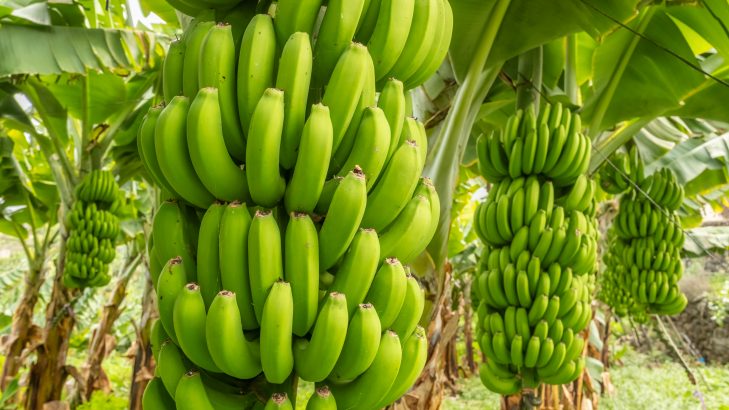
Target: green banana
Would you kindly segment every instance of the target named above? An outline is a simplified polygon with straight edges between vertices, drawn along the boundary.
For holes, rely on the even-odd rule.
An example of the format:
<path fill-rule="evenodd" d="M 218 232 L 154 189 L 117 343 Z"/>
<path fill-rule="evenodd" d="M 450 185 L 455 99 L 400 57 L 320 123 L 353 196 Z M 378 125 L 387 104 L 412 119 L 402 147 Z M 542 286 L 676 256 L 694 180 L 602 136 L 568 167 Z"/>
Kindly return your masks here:
<path fill-rule="evenodd" d="M 152 237 L 155 244 L 155 252 L 161 261 L 168 261 L 173 258 L 180 257 L 185 261 L 185 273 L 188 282 L 197 281 L 197 273 L 195 251 L 197 247 L 198 228 L 196 218 L 191 209 L 174 201 L 165 201 L 159 207 L 154 217 L 153 224 Z"/>
<path fill-rule="evenodd" d="M 332 372 L 345 344 L 345 339 L 348 334 L 348 322 L 347 299 L 344 294 L 336 292 L 329 292 L 316 319 L 310 340 L 303 338 L 296 341 L 293 348 L 294 360 L 294 367 L 296 374 L 304 380 L 315 382 L 321 382 Z"/>
<path fill-rule="evenodd" d="M 258 341 L 250 342 L 245 337 L 241 323 L 241 318 L 235 293 L 227 291 L 221 291 L 215 297 L 208 311 L 206 323 L 206 334 L 207 346 L 211 357 L 215 364 L 224 372 L 239 379 L 251 379 L 261 373 L 260 350 Z"/>
<path fill-rule="evenodd" d="M 334 77 L 333 73 L 340 57 L 345 51 L 354 36 L 357 25 L 363 11 L 364 0 L 331 0 L 328 4 L 322 20 L 314 50 L 314 61 L 312 81 L 315 87 L 325 85 L 327 80 Z M 335 142 L 335 148 L 339 145 Z M 331 105 L 325 102 L 325 105 Z"/>
<path fill-rule="evenodd" d="M 173 316 L 174 328 L 180 347 L 187 357 L 197 366 L 203 369 L 215 372 L 220 372 L 220 370 L 211 357 L 207 347 L 206 336 L 206 314 L 205 305 L 198 285 L 194 283 L 189 283 L 183 287 L 182 291 L 178 295 L 175 301 L 173 312 Z"/>
<path fill-rule="evenodd" d="M 159 355 L 159 360 L 155 369 L 155 375 L 161 379 L 165 388 L 170 396 L 174 397 L 178 384 L 184 374 L 189 366 L 189 363 L 175 343 L 168 339 L 161 345 Z"/>
<path fill-rule="evenodd" d="M 313 34 L 314 26 L 323 2 L 323 0 L 279 0 L 277 4 L 274 24 L 279 44 L 284 44 L 294 33 L 301 32 L 307 33 L 311 36 Z"/>
<path fill-rule="evenodd" d="M 339 383 L 352 381 L 367 370 L 374 361 L 381 338 L 382 327 L 376 311 L 371 304 L 360 304 L 355 308 L 346 333 L 346 337 L 338 359 L 329 378 Z"/>
<path fill-rule="evenodd" d="M 206 87 L 200 89 L 190 107 L 187 123 L 187 139 L 191 160 L 195 171 L 206 189 L 218 198 L 227 201 L 246 201 L 250 198 L 247 181 L 246 174 L 229 156 L 224 137 L 224 130 L 221 119 L 222 102 L 219 97 L 218 89 Z"/>
<path fill-rule="evenodd" d="M 215 410 L 208 397 L 200 375 L 197 371 L 189 371 L 183 375 L 178 384 L 175 394 L 175 402 L 178 410 Z"/>
<path fill-rule="evenodd" d="M 336 410 L 337 406 L 336 401 L 328 386 L 324 385 L 316 388 L 314 392 L 307 402 L 306 406 L 306 410 Z"/>
<path fill-rule="evenodd" d="M 320 269 L 325 270 L 331 268 L 347 250 L 359 227 L 362 220 L 367 202 L 366 183 L 363 171 L 357 166 L 345 176 L 334 192 L 328 212 L 319 232 L 319 257 Z"/>
<path fill-rule="evenodd" d="M 175 410 L 175 403 L 166 390 L 162 381 L 158 376 L 149 381 L 144 391 L 142 399 L 142 405 L 145 410 Z"/>
<path fill-rule="evenodd" d="M 394 384 L 402 359 L 402 352 L 400 340 L 397 334 L 392 331 L 386 331 L 382 336 L 376 356 L 370 367 L 359 377 L 353 382 L 339 386 L 331 386 L 332 390 L 337 400 L 337 408 L 341 410 L 360 408 L 373 408 L 376 404 L 389 390 Z"/>
<path fill-rule="evenodd" d="M 284 118 L 284 93 L 280 90 L 269 88 L 263 94 L 252 116 L 247 142 L 246 161 L 247 178 L 251 197 L 256 204 L 266 207 L 274 207 L 284 195 L 286 184 L 279 170 L 279 158 Z"/>
<path fill-rule="evenodd" d="M 411 199 L 398 217 L 388 227 L 380 236 L 380 244 L 381 252 L 383 257 L 394 257 L 407 264 L 414 260 L 426 247 L 432 238 L 427 236 L 431 229 L 431 209 L 430 204 L 426 197 L 418 195 Z"/>
<path fill-rule="evenodd" d="M 270 16 L 266 14 L 257 14 L 249 23 L 242 37 L 239 54 L 237 69 L 237 78 L 236 82 L 239 116 L 240 122 L 244 133 L 248 136 L 252 117 L 260 99 L 263 95 L 265 90 L 273 86 L 275 78 L 275 59 L 277 47 L 276 38 L 273 22 Z"/>
<path fill-rule="evenodd" d="M 376 406 L 378 408 L 383 407 L 394 402 L 408 391 L 421 373 L 427 360 L 428 354 L 428 342 L 425 331 L 422 327 L 418 327 L 412 336 L 403 344 L 401 365 L 396 378 L 392 386 L 388 392 L 384 397 Z"/>
<path fill-rule="evenodd" d="M 205 187 L 195 172 L 191 159 L 187 141 L 186 130 L 187 118 L 190 104 L 188 98 L 184 96 L 176 96 L 168 104 L 160 114 L 155 127 L 155 149 L 159 166 L 165 178 L 176 192 L 186 201 L 200 208 L 206 208 L 214 201 L 214 197 Z"/>
<path fill-rule="evenodd" d="M 191 25 L 191 28 L 184 34 L 184 39 L 186 47 L 184 57 L 182 77 L 182 83 L 183 95 L 189 99 L 194 98 L 199 88 L 199 71 L 201 64 L 200 59 L 205 38 L 211 28 L 215 25 L 215 21 L 197 21 Z M 168 105 L 171 100 L 167 101 Z"/>
<path fill-rule="evenodd" d="M 375 276 L 380 259 L 380 245 L 377 234 L 373 229 L 360 229 L 355 235 L 348 250 L 338 268 L 335 275 L 334 282 L 328 290 L 342 293 L 346 296 L 348 312 L 353 315 L 357 305 L 363 302 Z"/>
<path fill-rule="evenodd" d="M 155 131 L 158 118 L 164 107 L 163 105 L 159 105 L 151 107 L 140 125 L 137 138 L 139 155 L 146 170 L 153 182 L 174 196 L 179 196 L 174 190 L 164 176 L 157 161 L 157 156 L 155 146 Z"/>
<path fill-rule="evenodd" d="M 156 290 L 158 307 L 160 314 L 160 320 L 167 335 L 177 344 L 177 339 L 174 326 L 173 313 L 175 302 L 177 297 L 186 283 L 185 271 L 181 258 L 178 257 L 170 260 L 164 267 L 160 276 Z"/>
<path fill-rule="evenodd" d="M 199 88 L 213 87 L 218 89 L 219 106 L 223 137 L 227 148 L 231 155 L 237 159 L 243 161 L 246 157 L 245 152 L 246 148 L 243 130 L 240 123 L 237 97 L 236 78 L 236 53 L 235 42 L 232 31 L 232 26 L 226 23 L 219 23 L 209 29 L 202 46 L 200 56 L 200 65 L 198 69 Z"/>
<path fill-rule="evenodd" d="M 280 60 L 276 83 L 276 87 L 284 91 L 284 119 L 280 150 L 280 165 L 285 169 L 292 169 L 296 162 L 300 141 L 306 118 L 307 104 L 312 68 L 312 51 L 308 33 L 298 32 L 293 34 L 285 42 Z"/>
<path fill-rule="evenodd" d="M 288 396 L 285 392 L 283 393 L 275 393 L 270 397 L 265 406 L 263 410 L 293 410 L 293 403 L 289 400 Z"/>
<path fill-rule="evenodd" d="M 285 234 L 284 247 L 284 277 L 291 285 L 294 304 L 293 333 L 301 337 L 305 336 L 316 320 L 318 307 L 319 277 L 319 255 L 317 231 L 313 221 L 307 214 L 299 213 L 291 213 Z"/>
<path fill-rule="evenodd" d="M 183 68 L 185 52 L 186 47 L 184 42 L 180 40 L 176 40 L 171 42 L 164 61 L 162 70 L 163 88 L 163 96 L 165 101 L 171 101 L 174 96 L 182 95 L 183 91 Z"/>
<path fill-rule="evenodd" d="M 442 9 L 441 0 L 415 0 L 411 24 L 407 40 L 401 53 L 394 64 L 385 77 L 386 78 L 392 78 L 407 79 L 414 74 L 427 58 L 434 48 L 438 40 L 436 37 L 440 23 Z"/>
<path fill-rule="evenodd" d="M 281 236 L 278 224 L 271 211 L 259 210 L 255 214 L 251 223 L 248 235 L 248 255 L 251 298 L 256 317 L 261 324 L 265 303 L 271 288 L 277 281 L 283 278 L 283 266 Z M 290 286 L 287 282 L 286 288 L 290 290 Z"/>
<path fill-rule="evenodd" d="M 333 132 L 329 108 L 321 104 L 314 104 L 304 127 L 299 146 L 298 154 L 294 168 L 293 175 L 287 186 L 284 199 L 286 209 L 290 212 L 304 212 L 309 213 L 313 212 L 321 196 L 326 177 L 329 159 L 331 155 Z"/>
<path fill-rule="evenodd" d="M 221 290 L 220 275 L 219 242 L 220 224 L 226 207 L 219 203 L 214 203 L 205 213 L 201 222 L 198 244 L 197 259 L 199 269 L 197 276 L 197 282 L 200 286 L 202 295 L 205 302 L 205 306 L 209 307 L 216 295 Z"/>
<path fill-rule="evenodd" d="M 449 1 L 444 0 L 439 3 L 442 7 L 440 22 L 437 26 L 436 41 L 434 44 L 437 44 L 431 51 L 426 59 L 408 79 L 404 80 L 406 89 L 412 89 L 422 84 L 440 67 L 448 52 L 452 38 L 453 20 L 453 13 Z"/>
<path fill-rule="evenodd" d="M 287 282 L 277 281 L 272 286 L 270 292 L 266 298 L 262 314 L 260 336 L 260 347 L 261 363 L 266 380 L 270 383 L 278 384 L 282 383 L 288 378 L 294 367 L 294 358 L 292 348 L 293 300 L 290 286 Z"/>
<path fill-rule="evenodd" d="M 392 157 L 399 146 L 404 123 L 406 107 L 407 104 L 402 81 L 390 77 L 386 82 L 381 91 L 377 103 L 378 106 L 384 113 L 390 128 L 390 144 L 385 162 L 386 165 Z"/>
<path fill-rule="evenodd" d="M 417 279 L 413 275 L 408 275 L 405 299 L 401 310 L 396 319 L 390 327 L 395 332 L 399 335 L 401 340 L 406 341 L 416 328 L 421 318 L 424 306 L 424 293 Z"/>
<path fill-rule="evenodd" d="M 384 113 L 380 108 L 374 107 L 367 107 L 364 111 L 356 136 L 355 141 L 350 154 L 340 171 L 337 175 L 343 176 L 356 166 L 360 166 L 365 175 L 367 189 L 370 190 L 379 176 L 385 164 L 388 151 L 390 145 L 391 131 L 386 117 Z"/>
<path fill-rule="evenodd" d="M 163 342 L 169 339 L 169 338 L 160 319 L 155 319 L 152 324 L 150 328 L 150 347 L 152 351 L 154 357 L 156 361 L 159 359 L 159 353 L 161 346 Z"/>
<path fill-rule="evenodd" d="M 514 376 L 510 377 L 501 377 L 493 372 L 490 366 L 486 364 L 481 364 L 479 368 L 479 375 L 482 382 L 488 389 L 502 395 L 510 395 L 517 394 L 521 389 L 521 383 L 519 379 Z"/>
<path fill-rule="evenodd" d="M 251 288 L 251 283 L 249 279 L 249 266 L 248 241 L 249 229 L 252 220 L 248 210 L 245 206 L 237 202 L 227 204 L 221 220 L 219 231 L 219 249 L 220 283 L 222 288 L 235 293 L 243 330 L 252 330 L 258 328 L 259 323 L 253 307 Z"/>
<path fill-rule="evenodd" d="M 415 0 L 382 0 L 380 4 L 378 19 L 368 43 L 368 48 L 375 64 L 376 76 L 378 80 L 384 78 L 394 66 L 405 48 L 412 23 L 415 5 Z"/>
<path fill-rule="evenodd" d="M 386 258 L 377 272 L 366 296 L 365 302 L 370 303 L 374 306 L 380 321 L 382 328 L 386 329 L 390 327 L 397 317 L 403 305 L 405 298 L 407 283 L 407 278 L 405 270 L 399 260 L 395 258 Z"/>

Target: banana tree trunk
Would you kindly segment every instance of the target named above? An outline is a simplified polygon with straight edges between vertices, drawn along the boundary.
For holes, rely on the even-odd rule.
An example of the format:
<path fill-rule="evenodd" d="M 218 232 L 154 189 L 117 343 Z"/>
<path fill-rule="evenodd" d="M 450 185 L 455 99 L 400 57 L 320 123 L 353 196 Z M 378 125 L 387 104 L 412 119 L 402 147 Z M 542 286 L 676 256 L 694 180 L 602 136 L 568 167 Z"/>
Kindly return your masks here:
<path fill-rule="evenodd" d="M 73 302 L 80 292 L 76 289 L 69 289 L 63 286 L 63 274 L 65 266 L 65 257 L 67 234 L 64 230 L 61 238 L 57 260 L 52 293 L 46 312 L 46 322 L 42 342 L 37 349 L 36 362 L 32 364 L 29 374 L 25 404 L 26 410 L 43 410 L 46 403 L 57 401 L 61 399 L 65 382 L 69 374 L 65 364 L 69 346 L 70 337 L 76 321 L 73 309 Z"/>
<path fill-rule="evenodd" d="M 149 275 L 144 275 L 147 277 L 144 295 L 142 302 L 142 315 L 137 329 L 137 339 L 135 343 L 136 349 L 134 356 L 134 361 L 129 400 L 130 403 L 129 410 L 142 410 L 142 397 L 147 384 L 154 374 L 155 364 L 151 349 L 150 338 L 151 326 L 154 320 L 158 315 L 154 290 L 152 282 Z"/>
<path fill-rule="evenodd" d="M 5 360 L 0 381 L 0 390 L 5 390 L 8 384 L 18 373 L 23 364 L 24 350 L 30 345 L 38 329 L 33 324 L 33 314 L 35 306 L 38 300 L 39 291 L 46 273 L 45 262 L 45 248 L 42 255 L 37 255 L 35 259 L 33 260 L 25 280 L 25 286 L 21 298 L 13 315 L 12 324 L 12 328 L 5 354 Z"/>

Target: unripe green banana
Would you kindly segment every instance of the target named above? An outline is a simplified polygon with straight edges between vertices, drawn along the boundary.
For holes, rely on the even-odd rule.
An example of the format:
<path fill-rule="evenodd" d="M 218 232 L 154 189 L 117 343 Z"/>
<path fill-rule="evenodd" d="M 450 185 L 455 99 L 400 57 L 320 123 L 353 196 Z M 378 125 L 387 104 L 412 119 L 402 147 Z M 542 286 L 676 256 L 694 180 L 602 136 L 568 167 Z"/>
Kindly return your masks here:
<path fill-rule="evenodd" d="M 312 220 L 307 214 L 299 213 L 291 213 L 285 235 L 284 255 L 285 259 L 284 268 L 284 277 L 291 285 L 294 304 L 293 333 L 298 336 L 304 337 L 316 320 L 319 300 L 319 253 L 318 240 L 316 228 Z"/>
<path fill-rule="evenodd" d="M 162 343 L 169 339 L 169 338 L 160 319 L 155 319 L 151 326 L 150 331 L 150 345 L 152 352 L 156 362 L 159 358 L 159 353 Z"/>
<path fill-rule="evenodd" d="M 158 105 L 150 108 L 147 114 L 142 121 L 139 130 L 137 138 L 139 155 L 146 170 L 153 182 L 174 196 L 178 196 L 164 176 L 158 164 L 155 146 L 155 134 L 156 124 L 164 105 Z"/>
<path fill-rule="evenodd" d="M 441 0 L 415 0 L 411 27 L 404 47 L 396 62 L 385 77 L 392 77 L 405 80 L 416 72 L 436 46 L 439 39 L 436 38 L 441 21 L 441 13 L 443 12 Z"/>
<path fill-rule="evenodd" d="M 177 257 L 169 260 L 163 269 L 158 282 L 156 290 L 158 307 L 160 315 L 160 320 L 167 335 L 177 344 L 177 339 L 174 326 L 173 315 L 175 302 L 177 297 L 187 282 L 186 279 L 184 266 L 181 258 Z"/>
<path fill-rule="evenodd" d="M 224 372 L 239 379 L 251 379 L 261 373 L 260 348 L 258 341 L 251 342 L 246 339 L 241 323 L 241 317 L 236 300 L 236 296 L 233 292 L 221 291 L 216 296 L 209 308 L 206 323 L 206 332 L 207 346 L 214 363 Z"/>
<path fill-rule="evenodd" d="M 289 212 L 304 212 L 309 213 L 313 212 L 322 194 L 332 148 L 333 130 L 328 107 L 321 104 L 314 104 L 304 127 L 298 150 L 298 155 L 291 180 L 287 186 L 284 199 L 286 208 Z"/>
<path fill-rule="evenodd" d="M 208 350 L 206 339 L 206 311 L 204 302 L 198 285 L 194 283 L 188 283 L 178 295 L 175 301 L 173 312 L 173 318 L 175 333 L 181 349 L 190 360 L 197 366 L 203 369 L 215 372 L 221 372 L 212 359 Z"/>
<path fill-rule="evenodd" d="M 399 260 L 395 258 L 386 258 L 377 272 L 366 296 L 365 302 L 372 304 L 377 312 L 382 328 L 388 329 L 396 319 L 403 305 L 405 298 L 407 283 L 407 278 L 405 270 Z"/>
<path fill-rule="evenodd" d="M 155 369 L 155 375 L 161 379 L 165 388 L 170 396 L 174 397 L 178 385 L 180 380 L 187 370 L 190 365 L 176 344 L 169 340 L 161 345 L 159 356 L 159 360 Z"/>
<path fill-rule="evenodd" d="M 364 0 L 333 0 L 328 3 L 319 29 L 314 51 L 313 86 L 323 86 L 336 70 L 335 66 L 354 36 L 358 22 L 363 12 Z"/>
<path fill-rule="evenodd" d="M 367 207 L 362 222 L 362 226 L 369 227 L 381 232 L 396 218 L 409 202 L 415 190 L 422 168 L 419 158 L 418 148 L 414 141 L 407 141 L 397 149 L 390 162 L 385 169 L 383 174 L 367 198 Z"/>
<path fill-rule="evenodd" d="M 366 371 L 374 361 L 381 338 L 382 328 L 377 313 L 371 304 L 360 304 L 355 309 L 347 330 L 346 338 L 335 366 L 329 377 L 338 383 L 351 381 Z"/>
<path fill-rule="evenodd" d="M 278 224 L 271 211 L 258 210 L 253 218 L 248 235 L 248 251 L 250 284 L 253 308 L 259 323 L 261 322 L 264 309 L 264 305 L 271 287 L 279 280 L 283 278 L 283 269 L 281 236 Z M 290 290 L 290 286 L 287 282 L 286 288 Z"/>
<path fill-rule="evenodd" d="M 155 127 L 155 149 L 159 166 L 165 178 L 174 190 L 186 201 L 200 208 L 206 208 L 214 201 L 214 197 L 204 186 L 195 172 L 190 158 L 190 154 L 187 142 L 187 118 L 189 107 L 189 99 L 184 96 L 175 96 L 161 112 Z"/>
<path fill-rule="evenodd" d="M 449 1 L 440 1 L 443 8 L 441 14 L 440 24 L 437 25 L 436 44 L 423 63 L 418 67 L 416 72 L 405 81 L 405 88 L 410 89 L 414 88 L 425 82 L 440 66 L 444 60 L 448 52 L 451 43 L 453 24 L 453 13 Z"/>
<path fill-rule="evenodd" d="M 276 87 L 284 91 L 284 120 L 280 151 L 280 162 L 282 167 L 286 169 L 292 169 L 296 161 L 300 140 L 305 123 L 312 66 L 312 51 L 308 33 L 298 32 L 291 35 L 285 43 L 280 60 L 276 83 Z"/>
<path fill-rule="evenodd" d="M 359 377 L 353 382 L 339 386 L 332 386 L 332 390 L 337 400 L 337 408 L 343 410 L 359 408 L 373 408 L 377 403 L 389 390 L 393 385 L 400 367 L 402 358 L 402 351 L 399 338 L 395 332 L 386 331 L 382 336 L 378 350 L 372 365 Z"/>
<path fill-rule="evenodd" d="M 359 167 L 355 167 L 341 182 L 334 193 L 329 210 L 319 232 L 319 251 L 320 269 L 325 270 L 331 268 L 347 250 L 359 227 L 362 220 L 367 202 L 366 186 L 364 173 Z"/>
<path fill-rule="evenodd" d="M 163 86 L 163 94 L 165 101 L 171 101 L 174 96 L 182 95 L 183 91 L 183 68 L 185 52 L 186 47 L 184 42 L 180 40 L 171 42 L 165 58 L 162 70 Z"/>
<path fill-rule="evenodd" d="M 336 401 L 328 386 L 324 385 L 323 386 L 317 387 L 312 395 L 309 399 L 306 405 L 306 410 L 336 410 L 337 406 Z"/>
<path fill-rule="evenodd" d="M 387 228 L 380 236 L 380 244 L 381 252 L 383 257 L 394 257 L 407 264 L 414 260 L 425 249 L 431 238 L 427 236 L 431 229 L 431 207 L 427 198 L 421 195 L 417 195 L 411 200 L 396 219 Z"/>
<path fill-rule="evenodd" d="M 294 367 L 294 358 L 292 348 L 293 302 L 290 285 L 286 282 L 278 281 L 273 284 L 263 307 L 260 336 L 261 363 L 266 380 L 270 383 L 278 384 L 282 383 L 288 378 Z"/>
<path fill-rule="evenodd" d="M 310 340 L 304 339 L 298 339 L 294 345 L 294 367 L 297 375 L 304 380 L 315 382 L 321 382 L 330 374 L 338 360 L 348 334 L 348 322 L 347 299 L 343 293 L 330 292 L 326 297 L 315 323 Z"/>
<path fill-rule="evenodd" d="M 249 261 L 248 246 L 249 228 L 251 224 L 251 217 L 247 208 L 236 201 L 227 206 L 220 222 L 219 243 L 220 281 L 222 288 L 235 293 L 243 329 L 250 330 L 258 328 L 258 321 L 253 307 L 251 289 L 251 282 L 249 278 Z"/>
<path fill-rule="evenodd" d="M 215 410 L 208 397 L 200 375 L 197 371 L 187 371 L 182 377 L 177 387 L 175 395 L 175 402 L 178 410 Z"/>
<path fill-rule="evenodd" d="M 280 90 L 269 88 L 262 95 L 252 117 L 247 141 L 246 160 L 246 167 L 248 183 L 251 197 L 256 204 L 266 207 L 274 207 L 284 195 L 286 184 L 279 170 L 279 158 L 284 118 L 284 93 Z"/>
<path fill-rule="evenodd" d="M 355 41 L 365 44 L 368 42 L 376 26 L 379 15 L 379 9 L 382 0 L 365 0 L 362 13 L 358 23 L 355 35 Z"/>
<path fill-rule="evenodd" d="M 274 24 L 279 44 L 284 44 L 295 32 L 303 32 L 307 33 L 311 36 L 313 33 L 314 26 L 323 2 L 323 0 L 280 0 L 277 4 Z"/>
<path fill-rule="evenodd" d="M 378 107 L 383 111 L 387 120 L 390 130 L 390 142 L 385 163 L 386 165 L 394 154 L 401 142 L 401 136 L 405 119 L 406 108 L 407 104 L 403 84 L 400 80 L 393 78 L 389 78 L 386 82 L 381 91 L 377 102 Z"/>
<path fill-rule="evenodd" d="M 184 35 L 185 49 L 182 77 L 182 85 L 183 95 L 190 99 L 194 98 L 199 88 L 199 71 L 201 64 L 201 57 L 204 41 L 210 29 L 215 25 L 215 21 L 206 21 L 201 17 L 191 24 L 191 26 Z M 166 101 L 169 105 L 171 99 Z"/>
<path fill-rule="evenodd" d="M 382 0 L 380 4 L 379 13 L 376 25 L 368 43 L 368 48 L 375 64 L 376 76 L 378 80 L 384 78 L 394 66 L 405 48 L 413 19 L 415 4 L 414 0 L 397 1 L 393 0 Z M 422 47 L 422 42 L 417 45 Z"/>
<path fill-rule="evenodd" d="M 226 207 L 219 203 L 214 203 L 205 213 L 201 222 L 198 244 L 197 259 L 199 268 L 197 276 L 197 282 L 200 286 L 202 295 L 205 302 L 206 307 L 209 307 L 213 300 L 221 289 L 219 247 L 220 225 Z"/>
<path fill-rule="evenodd" d="M 401 365 L 396 378 L 391 388 L 382 400 L 378 403 L 376 407 L 383 407 L 392 403 L 406 393 L 411 387 L 423 370 L 428 356 L 428 342 L 425 331 L 422 327 L 418 327 L 412 336 L 404 343 L 402 356 Z"/>
<path fill-rule="evenodd" d="M 370 55 L 365 46 L 352 42 L 341 55 L 337 54 L 337 61 L 323 95 L 322 103 L 330 108 L 330 113 L 333 130 L 332 154 L 336 153 L 351 123 L 365 86 L 367 74 L 365 68 L 372 64 Z M 336 0 L 336 4 L 347 3 L 346 7 L 356 7 L 356 3 L 364 0 Z M 314 76 L 322 61 L 317 61 L 316 50 L 315 51 Z M 318 47 L 321 36 L 316 42 Z M 330 13 L 328 8 L 327 15 Z"/>
<path fill-rule="evenodd" d="M 354 314 L 356 306 L 364 301 L 371 284 L 375 276 L 380 259 L 380 245 L 377 234 L 373 229 L 360 229 L 355 235 L 336 272 L 334 283 L 330 286 L 329 290 L 342 293 L 347 297 L 347 306 L 350 316 Z"/>
<path fill-rule="evenodd" d="M 253 114 L 265 90 L 273 86 L 275 78 L 275 59 L 277 47 L 276 38 L 273 22 L 270 16 L 266 14 L 257 14 L 249 23 L 242 37 L 239 54 L 236 83 L 240 123 L 244 132 L 248 135 Z"/>
<path fill-rule="evenodd" d="M 211 27 L 201 48 L 198 76 L 200 88 L 210 87 L 217 88 L 222 129 L 225 145 L 232 156 L 239 160 L 244 160 L 246 147 L 242 129 L 239 118 L 236 82 L 236 47 L 231 25 L 223 22 Z"/>
<path fill-rule="evenodd" d="M 155 251 L 161 260 L 166 262 L 173 258 L 180 257 L 185 261 L 185 267 L 186 277 L 188 282 L 197 280 L 195 251 L 197 247 L 198 228 L 195 214 L 188 208 L 174 201 L 165 201 L 159 207 L 154 217 L 152 234 L 155 244 Z"/>
<path fill-rule="evenodd" d="M 165 389 L 163 382 L 158 376 L 149 381 L 144 391 L 142 401 L 142 405 L 145 410 L 175 410 L 175 402 Z"/>
<path fill-rule="evenodd" d="M 384 113 L 380 108 L 374 107 L 368 107 L 364 111 L 351 152 L 338 175 L 343 176 L 356 166 L 360 166 L 365 174 L 367 190 L 370 190 L 379 176 L 385 164 L 386 158 L 390 145 L 391 131 L 386 117 Z"/>
<path fill-rule="evenodd" d="M 502 395 L 510 395 L 517 394 L 521 389 L 521 381 L 516 376 L 508 377 L 501 377 L 493 372 L 492 367 L 486 364 L 482 364 L 479 368 L 479 375 L 482 382 L 488 389 Z"/>
<path fill-rule="evenodd" d="M 289 399 L 286 393 L 274 393 L 269 399 L 265 405 L 264 410 L 293 410 L 293 404 Z"/>
<path fill-rule="evenodd" d="M 424 306 L 424 292 L 416 278 L 412 275 L 408 275 L 405 299 L 401 310 L 397 318 L 390 328 L 399 335 L 401 340 L 406 341 L 416 328 L 421 318 Z"/>

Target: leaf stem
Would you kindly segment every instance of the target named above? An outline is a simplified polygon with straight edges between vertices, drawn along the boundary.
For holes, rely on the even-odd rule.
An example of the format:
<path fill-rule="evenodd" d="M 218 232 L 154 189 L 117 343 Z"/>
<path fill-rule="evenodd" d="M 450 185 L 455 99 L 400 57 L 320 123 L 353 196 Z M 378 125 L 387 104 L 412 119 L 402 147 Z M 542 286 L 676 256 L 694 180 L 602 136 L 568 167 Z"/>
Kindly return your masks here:
<path fill-rule="evenodd" d="M 543 58 L 543 49 L 541 45 L 519 55 L 518 60 L 518 72 L 516 82 L 516 105 L 517 109 L 524 109 L 533 104 L 537 114 L 539 110 L 539 101 L 542 82 Z"/>
<path fill-rule="evenodd" d="M 582 106 L 582 100 L 579 86 L 577 76 L 577 34 L 571 34 L 566 37 L 566 53 L 564 75 L 564 86 L 566 94 L 572 104 L 576 106 Z"/>

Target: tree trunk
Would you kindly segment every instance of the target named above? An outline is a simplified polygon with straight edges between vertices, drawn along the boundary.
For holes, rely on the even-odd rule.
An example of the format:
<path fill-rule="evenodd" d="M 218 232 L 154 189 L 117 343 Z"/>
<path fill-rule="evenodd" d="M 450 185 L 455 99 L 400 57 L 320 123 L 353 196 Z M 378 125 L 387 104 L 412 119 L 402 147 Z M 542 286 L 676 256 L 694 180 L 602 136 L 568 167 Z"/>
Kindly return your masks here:
<path fill-rule="evenodd" d="M 5 390 L 8 384 L 18 373 L 24 361 L 24 354 L 26 347 L 32 344 L 33 339 L 40 337 L 38 328 L 33 325 L 33 312 L 39 296 L 39 291 L 46 273 L 45 260 L 45 248 L 43 254 L 37 255 L 32 262 L 25 280 L 25 285 L 22 296 L 13 314 L 11 333 L 7 342 L 6 356 L 0 379 L 0 390 Z"/>
<path fill-rule="evenodd" d="M 137 339 L 135 343 L 136 348 L 134 358 L 134 362 L 129 401 L 130 403 L 129 410 L 142 410 L 142 397 L 147 384 L 154 374 L 155 365 L 154 358 L 151 351 L 150 338 L 151 325 L 158 316 L 156 301 L 153 284 L 149 275 L 144 275 L 147 279 L 145 288 L 144 297 L 142 301 L 142 314 L 139 325 L 137 329 Z"/>
<path fill-rule="evenodd" d="M 69 346 L 69 340 L 76 321 L 73 309 L 73 301 L 81 292 L 77 289 L 67 289 L 63 284 L 63 275 L 65 264 L 65 257 L 67 234 L 64 230 L 61 238 L 51 298 L 48 304 L 46 312 L 46 323 L 43 336 L 43 340 L 36 350 L 36 361 L 32 364 L 29 375 L 25 405 L 26 410 L 43 410 L 44 404 L 48 402 L 61 400 L 65 380 L 69 374 L 66 367 L 66 358 Z"/>
<path fill-rule="evenodd" d="M 462 300 L 464 320 L 464 327 L 465 357 L 465 367 L 470 375 L 476 374 L 478 369 L 476 364 L 474 348 L 473 327 L 473 312 L 471 304 L 471 291 L 473 283 L 473 280 L 468 280 L 465 285 L 462 295 L 461 294 Z"/>

